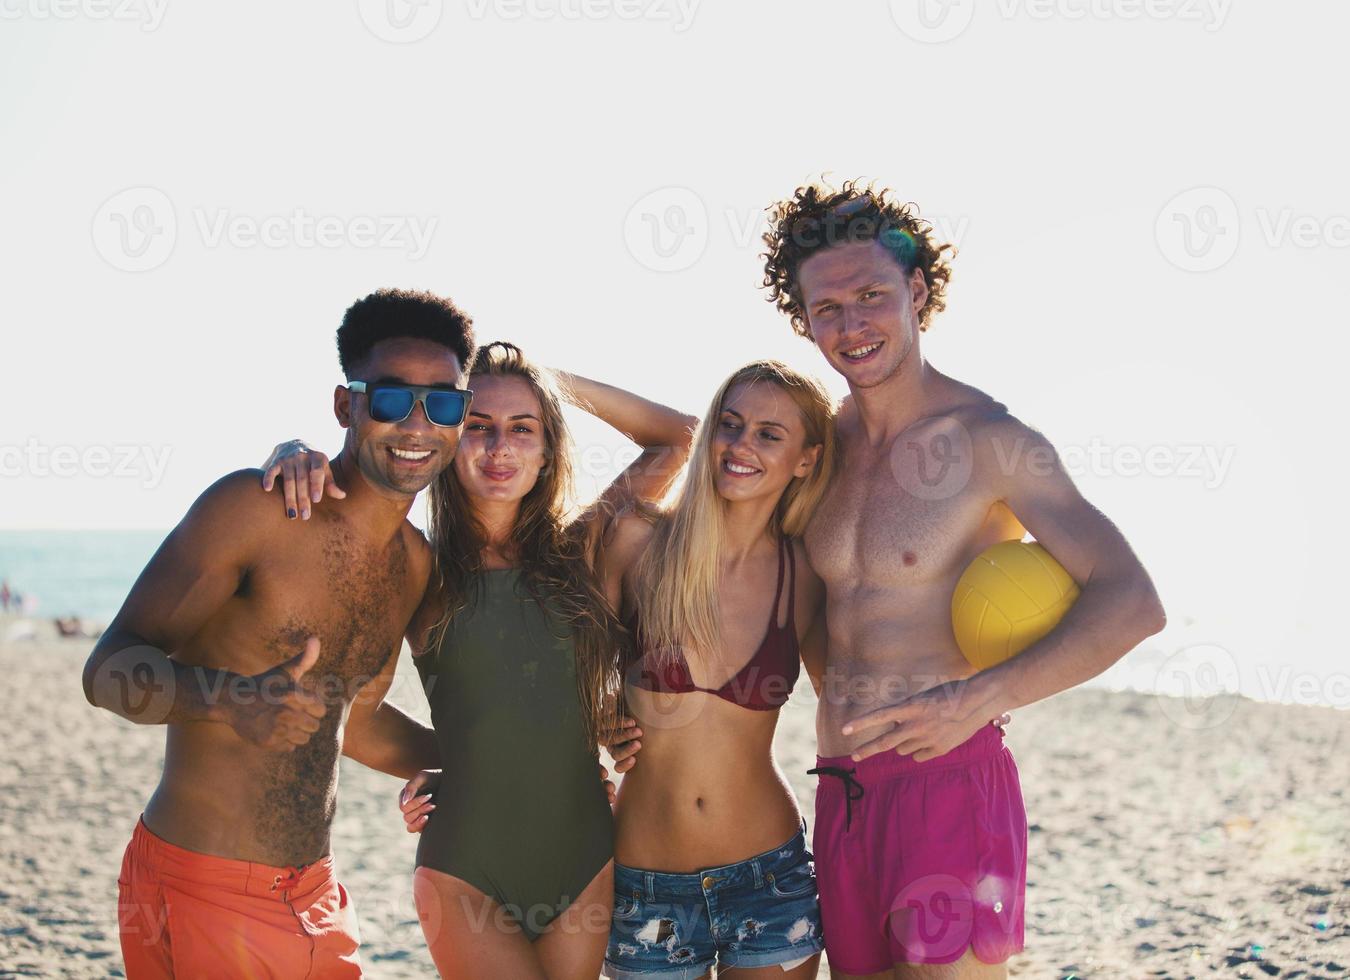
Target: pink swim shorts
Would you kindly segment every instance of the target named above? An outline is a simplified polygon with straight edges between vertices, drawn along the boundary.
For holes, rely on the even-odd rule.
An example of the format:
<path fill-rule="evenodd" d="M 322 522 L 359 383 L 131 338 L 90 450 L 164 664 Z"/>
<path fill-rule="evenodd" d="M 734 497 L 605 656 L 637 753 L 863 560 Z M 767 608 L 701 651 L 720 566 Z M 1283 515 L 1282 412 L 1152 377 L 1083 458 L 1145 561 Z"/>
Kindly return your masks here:
<path fill-rule="evenodd" d="M 889 970 L 896 963 L 952 963 L 970 948 L 985 963 L 1000 963 L 1023 948 L 1027 842 L 1027 823 L 1016 766 L 1000 729 L 990 724 L 943 756 L 921 762 L 886 751 L 854 764 L 849 757 L 820 758 L 813 843 L 826 952 L 830 966 L 845 973 L 866 974 Z"/>

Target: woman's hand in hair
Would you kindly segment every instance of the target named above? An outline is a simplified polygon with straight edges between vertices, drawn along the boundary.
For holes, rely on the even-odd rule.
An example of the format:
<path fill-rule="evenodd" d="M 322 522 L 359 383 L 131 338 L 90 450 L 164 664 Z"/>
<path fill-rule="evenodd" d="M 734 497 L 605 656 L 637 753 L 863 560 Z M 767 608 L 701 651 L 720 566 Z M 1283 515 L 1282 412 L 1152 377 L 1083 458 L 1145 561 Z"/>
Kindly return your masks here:
<path fill-rule="evenodd" d="M 312 449 L 301 440 L 291 440 L 277 445 L 263 465 L 262 488 L 270 493 L 278 476 L 282 477 L 285 506 L 288 518 L 310 519 L 312 504 L 320 501 L 326 492 L 331 498 L 343 499 L 347 495 L 336 483 L 328 457 L 322 452 Z"/>

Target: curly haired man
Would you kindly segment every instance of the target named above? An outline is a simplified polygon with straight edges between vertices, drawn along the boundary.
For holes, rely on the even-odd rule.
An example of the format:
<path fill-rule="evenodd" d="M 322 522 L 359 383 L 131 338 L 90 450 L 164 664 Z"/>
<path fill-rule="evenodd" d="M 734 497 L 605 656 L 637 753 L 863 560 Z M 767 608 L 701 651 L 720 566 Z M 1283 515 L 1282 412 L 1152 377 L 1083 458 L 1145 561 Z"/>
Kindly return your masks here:
<path fill-rule="evenodd" d="M 982 391 L 942 374 L 922 356 L 921 337 L 945 304 L 953 248 L 936 240 L 930 225 L 884 191 L 850 182 L 837 189 L 807 185 L 771 209 L 765 281 L 771 299 L 849 385 L 839 416 L 841 470 L 806 533 L 807 556 L 826 584 L 827 651 L 824 664 L 809 665 L 820 683 L 818 789 L 814 842 L 827 955 L 835 977 L 978 978 L 1006 976 L 1006 959 L 1023 946 L 1027 827 L 1016 766 L 991 717 L 1053 695 L 1095 676 L 1165 624 L 1163 610 L 1149 577 L 1116 527 L 1077 492 L 1047 440 Z M 950 619 L 950 600 L 960 572 L 986 547 L 1030 532 L 1083 585 L 1080 599 L 1056 629 L 1013 659 L 976 674 L 957 649 Z"/>

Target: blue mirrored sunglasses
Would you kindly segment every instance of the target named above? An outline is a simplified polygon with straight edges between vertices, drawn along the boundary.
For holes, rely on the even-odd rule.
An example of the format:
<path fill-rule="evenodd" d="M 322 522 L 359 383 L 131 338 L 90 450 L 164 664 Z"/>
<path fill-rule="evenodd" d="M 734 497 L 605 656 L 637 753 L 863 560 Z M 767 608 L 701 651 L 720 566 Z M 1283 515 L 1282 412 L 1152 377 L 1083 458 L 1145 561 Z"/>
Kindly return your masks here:
<path fill-rule="evenodd" d="M 369 403 L 369 414 L 374 421 L 385 423 L 401 422 L 410 416 L 415 405 L 420 402 L 429 421 L 435 425 L 445 427 L 457 426 L 463 422 L 472 396 L 472 390 L 446 387 L 431 387 L 407 385 L 395 383 L 352 381 L 347 384 L 349 391 L 366 393 Z"/>

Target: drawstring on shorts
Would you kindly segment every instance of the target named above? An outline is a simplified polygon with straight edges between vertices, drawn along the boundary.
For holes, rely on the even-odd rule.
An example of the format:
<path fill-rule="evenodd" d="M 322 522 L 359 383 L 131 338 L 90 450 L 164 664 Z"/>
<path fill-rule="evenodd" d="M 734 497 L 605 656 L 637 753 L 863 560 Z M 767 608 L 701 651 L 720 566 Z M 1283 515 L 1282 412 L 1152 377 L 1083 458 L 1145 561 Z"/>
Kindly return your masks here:
<path fill-rule="evenodd" d="M 865 791 L 863 786 L 853 777 L 856 773 L 856 766 L 847 769 L 833 766 L 823 766 L 808 770 L 807 775 L 826 775 L 838 778 L 843 782 L 845 790 L 846 812 L 846 831 L 851 828 L 852 802 L 859 800 L 864 796 Z"/>

